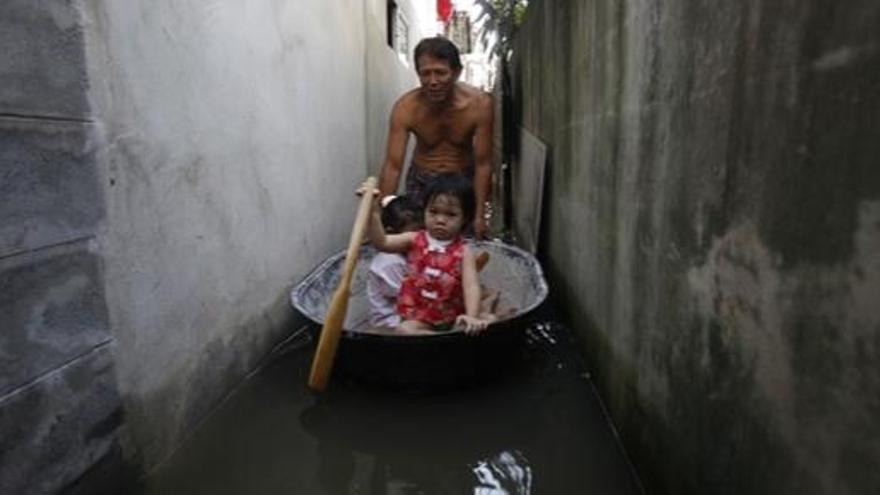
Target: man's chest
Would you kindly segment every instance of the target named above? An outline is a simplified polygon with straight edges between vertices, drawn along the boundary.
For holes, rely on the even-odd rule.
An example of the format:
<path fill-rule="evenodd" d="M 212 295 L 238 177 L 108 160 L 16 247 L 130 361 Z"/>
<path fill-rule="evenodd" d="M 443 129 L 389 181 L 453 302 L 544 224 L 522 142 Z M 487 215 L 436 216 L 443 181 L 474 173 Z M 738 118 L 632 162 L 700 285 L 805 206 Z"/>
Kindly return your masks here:
<path fill-rule="evenodd" d="M 424 145 L 433 146 L 445 142 L 465 146 L 471 142 L 476 128 L 476 120 L 465 112 L 458 111 L 432 115 L 420 115 L 415 119 L 410 129 Z"/>

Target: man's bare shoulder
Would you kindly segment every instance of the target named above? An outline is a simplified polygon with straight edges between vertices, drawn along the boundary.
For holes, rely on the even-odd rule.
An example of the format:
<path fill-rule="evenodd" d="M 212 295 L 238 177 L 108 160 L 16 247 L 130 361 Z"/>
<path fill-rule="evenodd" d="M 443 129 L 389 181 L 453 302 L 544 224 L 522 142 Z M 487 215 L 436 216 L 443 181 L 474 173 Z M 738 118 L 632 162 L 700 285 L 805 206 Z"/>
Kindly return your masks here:
<path fill-rule="evenodd" d="M 420 104 L 419 97 L 420 88 L 418 88 L 408 91 L 399 97 L 396 101 L 394 105 L 394 109 L 410 109 Z"/>
<path fill-rule="evenodd" d="M 463 101 L 467 107 L 481 110 L 483 109 L 492 107 L 492 95 L 479 88 L 463 82 L 459 82 L 457 88 L 460 92 Z"/>
<path fill-rule="evenodd" d="M 400 121 L 409 121 L 411 118 L 414 110 L 420 106 L 419 95 L 419 89 L 417 88 L 404 93 L 396 100 L 393 106 L 391 115 L 393 119 Z"/>
<path fill-rule="evenodd" d="M 465 82 L 458 82 L 458 87 L 465 95 L 478 101 L 482 101 L 487 99 L 491 99 L 491 94 L 477 87 Z"/>

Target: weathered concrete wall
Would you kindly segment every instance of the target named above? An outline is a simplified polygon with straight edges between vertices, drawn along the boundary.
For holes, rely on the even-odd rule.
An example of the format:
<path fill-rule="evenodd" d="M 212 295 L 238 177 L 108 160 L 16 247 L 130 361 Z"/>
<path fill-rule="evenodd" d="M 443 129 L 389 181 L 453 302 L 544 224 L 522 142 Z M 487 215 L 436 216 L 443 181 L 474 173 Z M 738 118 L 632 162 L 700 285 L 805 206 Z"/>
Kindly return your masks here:
<path fill-rule="evenodd" d="M 542 253 L 555 291 L 572 322 L 580 323 L 580 336 L 612 415 L 650 493 L 877 493 L 880 489 L 880 168 L 880 5 L 873 1 L 833 2 L 806 0 L 723 2 L 577 1 L 533 1 L 517 45 L 515 92 L 521 125 L 548 142 L 551 152 Z"/>
<path fill-rule="evenodd" d="M 102 234 L 110 318 L 118 343 L 114 351 L 131 439 L 126 452 L 138 454 L 147 468 L 163 458 L 258 362 L 289 329 L 292 313 L 286 301 L 288 288 L 327 255 L 345 244 L 356 203 L 353 191 L 365 172 L 364 19 L 361 2 L 190 2 L 159 5 L 152 1 L 106 2 L 96 0 L 85 2 L 90 94 L 101 139 L 97 153 L 107 202 L 107 228 Z"/>
<path fill-rule="evenodd" d="M 378 174 L 385 157 L 385 147 L 389 123 L 388 119 L 392 107 L 397 98 L 405 92 L 417 86 L 418 82 L 412 57 L 413 50 L 420 39 L 438 34 L 431 30 L 431 26 L 436 24 L 436 3 L 416 0 L 400 0 L 397 4 L 409 23 L 409 45 L 405 58 L 400 55 L 386 43 L 387 25 L 386 17 L 387 7 L 387 0 L 365 0 L 366 70 L 366 103 L 367 161 L 369 174 Z"/>
<path fill-rule="evenodd" d="M 118 439 L 122 405 L 117 392 L 111 354 L 113 343 L 106 309 L 101 262 L 95 239 L 104 216 L 104 203 L 95 159 L 94 130 L 87 101 L 84 44 L 79 11 L 68 2 L 45 0 L 9 0 L 0 4 L 0 132 L 0 376 L 0 493 L 53 493 L 80 480 L 93 465 L 119 458 Z"/>
<path fill-rule="evenodd" d="M 345 244 L 356 204 L 353 190 L 366 173 L 368 154 L 382 149 L 386 130 L 370 123 L 381 114 L 383 120 L 411 71 L 384 44 L 384 3 L 376 2 L 273 2 L 243 5 L 239 2 L 107 2 L 99 0 L 13 0 L 0 6 L 0 37 L 5 51 L 0 63 L 0 309 L 3 327 L 0 337 L 0 493 L 51 492 L 64 488 L 91 494 L 125 462 L 147 470 L 166 456 L 258 363 L 295 322 L 287 301 L 288 289 L 322 259 Z M 420 17 L 432 7 L 404 2 L 414 41 L 425 35 Z"/>

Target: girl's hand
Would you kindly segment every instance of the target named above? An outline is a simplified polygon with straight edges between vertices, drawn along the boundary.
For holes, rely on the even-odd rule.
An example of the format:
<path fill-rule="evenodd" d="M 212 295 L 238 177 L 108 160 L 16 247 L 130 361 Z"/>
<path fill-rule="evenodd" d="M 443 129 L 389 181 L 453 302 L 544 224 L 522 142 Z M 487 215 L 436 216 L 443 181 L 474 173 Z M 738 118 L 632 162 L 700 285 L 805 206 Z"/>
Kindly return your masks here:
<path fill-rule="evenodd" d="M 489 323 L 482 319 L 462 314 L 457 317 L 455 325 L 463 330 L 467 335 L 475 335 L 484 331 Z"/>

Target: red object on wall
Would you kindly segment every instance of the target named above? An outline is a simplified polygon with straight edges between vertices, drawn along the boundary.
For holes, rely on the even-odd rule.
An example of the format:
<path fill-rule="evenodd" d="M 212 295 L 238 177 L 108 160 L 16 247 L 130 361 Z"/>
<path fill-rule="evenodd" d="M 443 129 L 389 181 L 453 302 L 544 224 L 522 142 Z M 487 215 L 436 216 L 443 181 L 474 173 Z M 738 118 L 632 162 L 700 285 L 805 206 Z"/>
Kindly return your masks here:
<path fill-rule="evenodd" d="M 438 19 L 444 23 L 448 23 L 451 18 L 453 10 L 452 0 L 437 0 L 437 9 Z"/>

